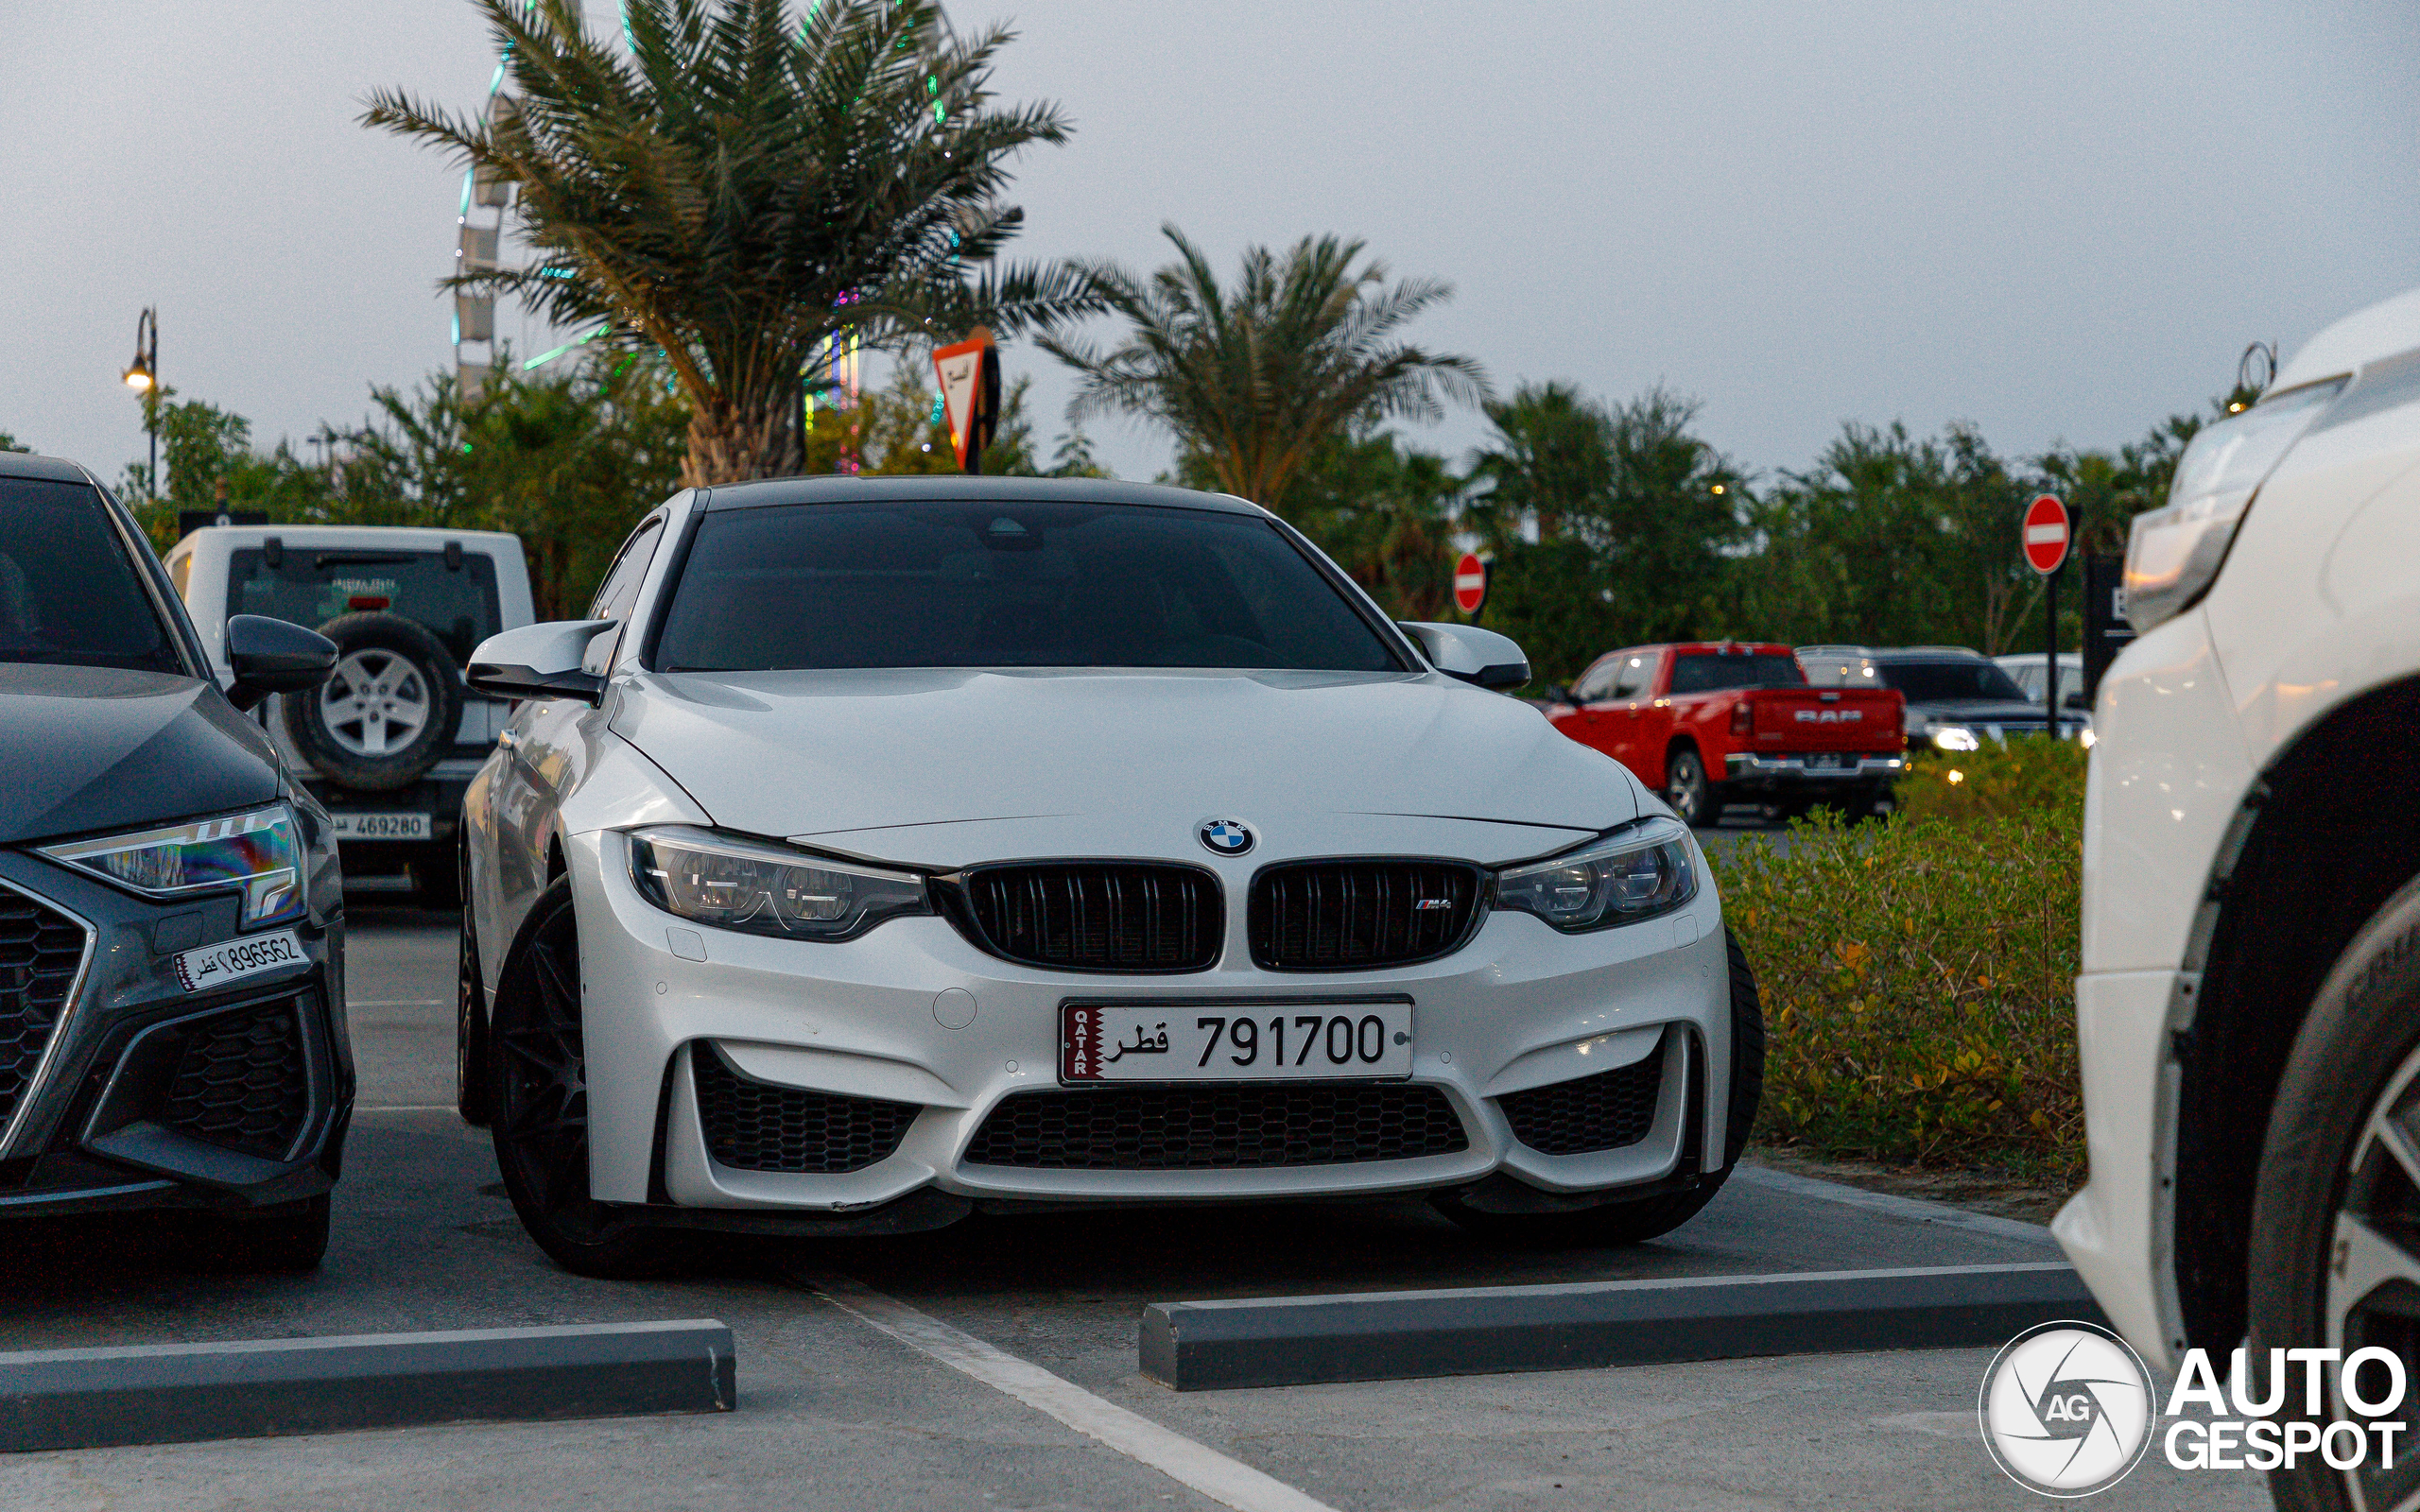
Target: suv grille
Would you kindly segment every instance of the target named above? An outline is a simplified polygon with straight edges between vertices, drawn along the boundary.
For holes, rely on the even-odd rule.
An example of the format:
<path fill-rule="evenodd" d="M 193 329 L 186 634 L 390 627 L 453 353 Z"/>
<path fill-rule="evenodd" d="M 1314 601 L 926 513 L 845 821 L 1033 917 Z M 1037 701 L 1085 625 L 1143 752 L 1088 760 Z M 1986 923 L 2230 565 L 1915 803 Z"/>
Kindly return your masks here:
<path fill-rule="evenodd" d="M 971 933 L 984 949 L 1011 960 L 1052 969 L 1132 972 L 1178 972 L 1206 970 L 1219 957 L 1224 924 L 1222 898 L 1216 877 L 1200 868 L 1171 864 L 1088 862 L 985 868 L 968 874 L 962 884 Z"/>
<path fill-rule="evenodd" d="M 1661 1047 L 1639 1062 L 1599 1074 L 1516 1092 L 1496 1099 L 1520 1143 L 1546 1154 L 1565 1155 L 1606 1151 L 1632 1145 L 1646 1138 L 1655 1120 L 1666 1057 Z"/>
<path fill-rule="evenodd" d="M 737 1170 L 799 1174 L 842 1174 L 865 1169 L 894 1153 L 921 1108 L 919 1105 L 812 1091 L 758 1082 L 735 1070 L 717 1049 L 701 1044 L 693 1049 L 692 1063 L 708 1151 L 717 1163 Z"/>
<path fill-rule="evenodd" d="M 994 1107 L 971 1142 L 965 1160 L 968 1164 L 1041 1169 L 1137 1170 L 1231 1169 L 1322 1165 L 1419 1158 L 1465 1150 L 1466 1133 L 1444 1096 L 1433 1085 L 1312 1084 L 1044 1091 L 1011 1094 Z"/>
<path fill-rule="evenodd" d="M 87 947 L 87 931 L 73 919 L 23 894 L 0 887 L 0 1132 L 4 1132 L 27 1091 L 64 1012 Z"/>
<path fill-rule="evenodd" d="M 1447 954 L 1464 942 L 1477 918 L 1482 877 L 1478 867 L 1453 862 L 1411 860 L 1307 861 L 1270 867 L 1253 878 L 1247 926 L 1253 961 L 1265 970 L 1287 971 L 1345 971 L 1413 963 Z"/>
<path fill-rule="evenodd" d="M 289 997 L 202 1021 L 189 1032 L 156 1118 L 161 1125 L 209 1143 L 268 1160 L 284 1159 L 302 1133 L 309 1112 L 307 1056 L 297 1013 L 298 1000 Z"/>

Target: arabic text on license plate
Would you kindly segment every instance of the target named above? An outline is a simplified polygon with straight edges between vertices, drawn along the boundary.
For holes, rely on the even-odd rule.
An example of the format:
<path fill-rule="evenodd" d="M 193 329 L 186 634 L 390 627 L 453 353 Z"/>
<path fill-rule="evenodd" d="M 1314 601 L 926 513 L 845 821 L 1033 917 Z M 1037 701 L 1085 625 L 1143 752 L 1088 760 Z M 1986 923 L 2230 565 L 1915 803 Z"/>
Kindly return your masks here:
<path fill-rule="evenodd" d="M 191 992 L 211 990 L 233 981 L 288 967 L 305 966 L 309 963 L 298 936 L 289 930 L 275 934 L 241 938 L 182 953 L 172 958 L 175 971 L 184 990 Z"/>
<path fill-rule="evenodd" d="M 1065 1083 L 1371 1078 L 1408 1077 L 1412 1064 L 1412 1005 L 1403 1003 L 1193 1003 L 1179 1004 L 1063 1004 L 1061 1080 Z"/>
<path fill-rule="evenodd" d="M 425 840 L 431 836 L 431 816 L 424 813 L 333 813 L 333 831 L 337 839 Z"/>

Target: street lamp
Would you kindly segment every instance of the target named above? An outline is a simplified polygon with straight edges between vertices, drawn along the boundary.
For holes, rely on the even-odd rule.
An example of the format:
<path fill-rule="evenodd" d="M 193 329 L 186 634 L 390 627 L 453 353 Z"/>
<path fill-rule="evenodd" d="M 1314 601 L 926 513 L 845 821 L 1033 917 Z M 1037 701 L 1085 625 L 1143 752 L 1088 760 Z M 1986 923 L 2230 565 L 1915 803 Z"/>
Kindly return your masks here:
<path fill-rule="evenodd" d="M 137 342 L 133 360 L 122 375 L 124 383 L 146 400 L 145 426 L 150 439 L 150 454 L 147 485 L 150 493 L 156 500 L 160 491 L 158 474 L 158 445 L 156 426 L 156 393 L 158 387 L 158 343 L 156 308 L 147 306 L 138 318 Z"/>

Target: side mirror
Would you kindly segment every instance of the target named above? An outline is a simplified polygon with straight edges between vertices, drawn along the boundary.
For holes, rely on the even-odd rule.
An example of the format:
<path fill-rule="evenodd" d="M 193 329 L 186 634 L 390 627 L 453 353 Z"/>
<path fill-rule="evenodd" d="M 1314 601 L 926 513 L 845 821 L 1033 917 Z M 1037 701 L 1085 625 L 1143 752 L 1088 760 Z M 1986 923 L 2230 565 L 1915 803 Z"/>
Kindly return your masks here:
<path fill-rule="evenodd" d="M 1417 644 L 1437 671 L 1483 688 L 1503 691 L 1525 685 L 1530 679 L 1530 663 L 1518 644 L 1506 636 L 1474 627 L 1433 623 L 1399 622 L 1399 627 Z"/>
<path fill-rule="evenodd" d="M 271 694 L 299 693 L 317 687 L 334 667 L 339 652 L 333 642 L 307 627 L 269 617 L 239 614 L 230 617 L 225 629 L 228 662 L 233 679 L 227 696 L 238 710 L 249 711 Z"/>
<path fill-rule="evenodd" d="M 483 641 L 474 650 L 465 673 L 465 682 L 474 691 L 507 699 L 576 697 L 594 706 L 601 703 L 606 679 L 601 672 L 586 670 L 582 664 L 592 640 L 620 623 L 613 620 L 545 622 L 509 630 Z"/>

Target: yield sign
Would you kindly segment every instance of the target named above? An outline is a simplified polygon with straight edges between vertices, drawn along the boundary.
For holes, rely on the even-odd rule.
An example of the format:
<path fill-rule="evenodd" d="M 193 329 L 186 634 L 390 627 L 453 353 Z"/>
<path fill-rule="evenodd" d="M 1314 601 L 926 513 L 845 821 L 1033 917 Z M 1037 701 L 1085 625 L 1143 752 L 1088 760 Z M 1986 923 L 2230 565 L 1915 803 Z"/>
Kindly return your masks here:
<path fill-rule="evenodd" d="M 2054 494 L 2042 494 L 2032 500 L 2024 517 L 2021 539 L 2025 557 L 2034 571 L 2046 576 L 2057 573 L 2066 560 L 2070 543 L 2070 520 L 2063 501 Z"/>
<path fill-rule="evenodd" d="M 987 335 L 935 351 L 934 360 L 944 401 L 946 420 L 961 470 L 967 466 L 970 444 L 974 436 L 977 405 L 980 403 L 985 352 L 993 346 Z"/>
<path fill-rule="evenodd" d="M 1476 615 L 1484 603 L 1488 586 L 1488 569 L 1476 554 L 1466 552 L 1459 558 L 1454 575 L 1454 592 L 1457 608 L 1465 614 Z"/>

